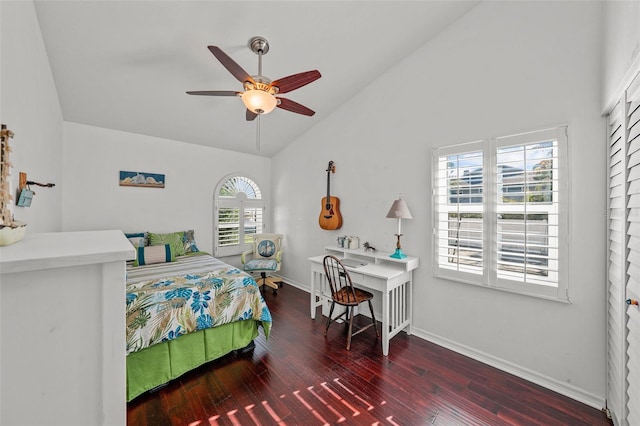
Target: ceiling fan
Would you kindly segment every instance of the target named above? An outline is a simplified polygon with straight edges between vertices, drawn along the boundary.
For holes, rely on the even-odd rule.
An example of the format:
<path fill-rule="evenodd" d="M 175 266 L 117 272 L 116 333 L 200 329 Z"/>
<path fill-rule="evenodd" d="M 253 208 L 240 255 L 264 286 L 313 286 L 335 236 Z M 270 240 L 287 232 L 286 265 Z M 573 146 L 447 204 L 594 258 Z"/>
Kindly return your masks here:
<path fill-rule="evenodd" d="M 265 38 L 257 36 L 249 39 L 249 48 L 258 55 L 258 74 L 252 76 L 217 46 L 207 46 L 210 51 L 233 76 L 243 84 L 244 91 L 188 91 L 187 94 L 192 95 L 221 96 L 240 96 L 246 107 L 246 120 L 251 121 L 260 115 L 269 113 L 276 107 L 303 115 L 312 116 L 316 113 L 307 107 L 289 99 L 280 97 L 276 95 L 290 92 L 306 85 L 320 78 L 322 74 L 317 70 L 307 71 L 281 78 L 273 81 L 262 75 L 262 56 L 269 51 L 269 44 Z"/>

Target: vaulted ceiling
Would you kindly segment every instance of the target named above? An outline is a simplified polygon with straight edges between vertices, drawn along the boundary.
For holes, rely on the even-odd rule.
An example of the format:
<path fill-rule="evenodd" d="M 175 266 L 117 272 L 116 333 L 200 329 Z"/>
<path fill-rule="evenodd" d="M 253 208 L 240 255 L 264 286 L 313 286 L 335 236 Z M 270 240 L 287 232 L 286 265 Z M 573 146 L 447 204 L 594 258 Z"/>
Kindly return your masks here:
<path fill-rule="evenodd" d="M 430 40 L 478 3 L 474 1 L 193 1 L 58 1 L 36 0 L 36 10 L 65 120 L 85 124 L 264 156 L 271 157 L 342 105 L 381 74 Z M 310 117 L 278 109 L 260 118 L 260 151 L 256 147 L 256 122 L 245 121 L 245 108 L 239 97 L 188 96 L 185 92 L 191 90 L 242 90 L 242 86 L 207 49 L 208 45 L 217 45 L 250 74 L 257 74 L 258 58 L 248 47 L 249 38 L 260 35 L 268 40 L 271 49 L 263 58 L 263 75 L 274 79 L 317 68 L 323 77 L 284 96 L 310 108 L 317 113 Z M 420 83 L 398 81 L 398 87 Z"/>

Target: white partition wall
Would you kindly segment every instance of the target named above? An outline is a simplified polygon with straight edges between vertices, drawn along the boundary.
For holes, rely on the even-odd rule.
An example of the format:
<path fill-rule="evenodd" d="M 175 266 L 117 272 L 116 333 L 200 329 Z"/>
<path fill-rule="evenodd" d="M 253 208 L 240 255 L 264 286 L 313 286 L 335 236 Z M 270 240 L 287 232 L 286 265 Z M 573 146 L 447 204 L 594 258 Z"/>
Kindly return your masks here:
<path fill-rule="evenodd" d="M 0 425 L 122 425 L 126 424 L 125 337 L 125 261 L 134 257 L 134 249 L 120 231 L 82 232 L 33 234 L 13 245 L 0 248 L 1 351 L 0 382 Z"/>

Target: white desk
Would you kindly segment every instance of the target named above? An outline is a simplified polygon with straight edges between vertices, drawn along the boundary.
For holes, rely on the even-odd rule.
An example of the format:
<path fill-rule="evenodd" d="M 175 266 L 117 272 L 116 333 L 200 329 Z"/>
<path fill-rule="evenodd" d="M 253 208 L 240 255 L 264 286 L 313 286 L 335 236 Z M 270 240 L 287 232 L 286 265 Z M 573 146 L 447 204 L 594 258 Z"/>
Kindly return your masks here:
<path fill-rule="evenodd" d="M 382 345 L 383 355 L 387 356 L 389 349 L 389 340 L 403 329 L 411 335 L 412 314 L 411 310 L 412 290 L 412 271 L 419 266 L 419 258 L 410 256 L 404 259 L 396 259 L 389 257 L 391 253 L 366 252 L 362 249 L 353 250 L 334 247 L 325 247 L 325 254 L 309 258 L 311 265 L 310 298 L 310 308 L 311 318 L 315 319 L 317 306 L 323 306 L 323 313 L 327 313 L 331 298 L 330 288 L 325 276 L 322 262 L 325 255 L 330 254 L 340 258 L 350 258 L 365 261 L 369 264 L 355 268 L 344 266 L 348 271 L 355 286 L 374 290 L 382 293 Z"/>

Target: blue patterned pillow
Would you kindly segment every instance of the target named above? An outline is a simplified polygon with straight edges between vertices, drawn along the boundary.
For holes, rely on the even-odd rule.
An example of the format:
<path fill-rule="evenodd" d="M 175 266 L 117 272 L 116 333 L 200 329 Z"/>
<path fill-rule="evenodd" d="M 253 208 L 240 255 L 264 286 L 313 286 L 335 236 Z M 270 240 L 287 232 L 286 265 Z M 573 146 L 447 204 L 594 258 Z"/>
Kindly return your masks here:
<path fill-rule="evenodd" d="M 184 232 L 182 239 L 184 247 L 185 253 L 193 253 L 200 252 L 200 251 L 197 246 L 196 243 L 194 235 L 194 230 L 188 230 Z"/>

